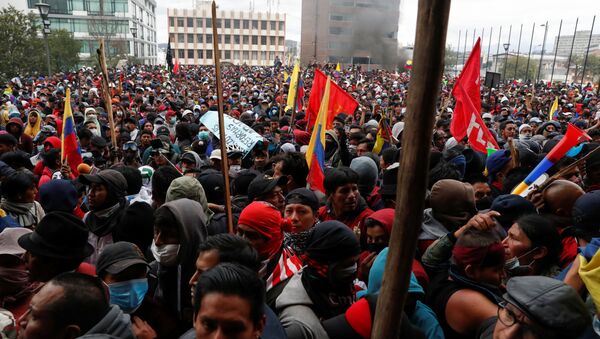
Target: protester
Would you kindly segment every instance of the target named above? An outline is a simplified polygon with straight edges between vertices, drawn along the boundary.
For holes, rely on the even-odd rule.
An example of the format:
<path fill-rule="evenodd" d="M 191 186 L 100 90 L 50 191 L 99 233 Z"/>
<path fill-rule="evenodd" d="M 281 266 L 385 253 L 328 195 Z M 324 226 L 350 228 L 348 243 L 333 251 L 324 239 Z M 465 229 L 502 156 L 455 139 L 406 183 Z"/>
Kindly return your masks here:
<path fill-rule="evenodd" d="M 291 232 L 284 232 L 284 244 L 292 248 L 296 254 L 300 255 L 304 253 L 306 246 L 306 242 L 314 225 L 318 223 L 317 214 L 319 203 L 315 194 L 311 191 L 305 188 L 298 188 L 289 192 L 286 197 L 286 203 L 284 211 L 284 218 L 290 219 L 291 225 Z"/>
<path fill-rule="evenodd" d="M 31 174 L 24 172 L 15 172 L 4 179 L 1 185 L 3 198 L 0 204 L 0 208 L 5 211 L 7 215 L 22 227 L 34 229 L 44 216 L 45 213 L 39 202 L 35 200 L 36 194 L 38 193 L 34 178 Z"/>

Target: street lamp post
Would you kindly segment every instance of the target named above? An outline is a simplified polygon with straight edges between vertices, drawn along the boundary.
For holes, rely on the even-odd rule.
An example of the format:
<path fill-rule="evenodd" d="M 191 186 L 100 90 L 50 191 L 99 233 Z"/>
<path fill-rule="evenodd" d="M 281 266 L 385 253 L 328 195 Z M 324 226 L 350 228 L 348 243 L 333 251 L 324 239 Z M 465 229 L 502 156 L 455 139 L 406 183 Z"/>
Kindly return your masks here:
<path fill-rule="evenodd" d="M 134 26 L 130 28 L 130 31 L 133 37 L 133 44 L 134 50 L 133 48 L 134 54 L 134 58 L 137 58 L 137 48 L 135 38 L 136 40 L 137 34 L 137 28 L 138 27 Z"/>
<path fill-rule="evenodd" d="M 51 71 L 50 56 L 50 51 L 49 47 L 48 36 L 50 33 L 50 22 L 48 16 L 50 9 L 50 5 L 45 3 L 40 2 L 35 5 L 37 8 L 42 19 L 43 27 L 43 34 L 45 42 L 46 54 L 47 62 L 47 66 L 48 78 L 52 75 Z"/>
<path fill-rule="evenodd" d="M 370 56 L 367 56 L 368 60 L 368 66 L 367 70 L 369 73 L 370 69 L 371 60 Z"/>
<path fill-rule="evenodd" d="M 503 45 L 505 52 L 505 58 L 503 74 L 503 78 L 505 83 L 506 83 L 506 72 L 508 61 L 508 52 L 510 44 L 511 43 L 504 43 Z"/>

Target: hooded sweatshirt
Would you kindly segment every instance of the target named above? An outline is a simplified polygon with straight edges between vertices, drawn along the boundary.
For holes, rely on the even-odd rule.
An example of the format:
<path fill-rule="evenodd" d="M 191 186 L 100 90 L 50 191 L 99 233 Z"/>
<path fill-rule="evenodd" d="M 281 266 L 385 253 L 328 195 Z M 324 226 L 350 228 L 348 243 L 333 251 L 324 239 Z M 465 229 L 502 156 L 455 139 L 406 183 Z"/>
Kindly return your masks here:
<path fill-rule="evenodd" d="M 18 148 L 21 150 L 30 154 L 33 153 L 33 138 L 30 136 L 24 133 L 23 123 L 20 118 L 15 117 L 10 119 L 6 126 L 6 130 L 8 131 L 11 124 L 17 125 L 19 127 L 19 131 L 15 137 L 19 141 Z"/>
<path fill-rule="evenodd" d="M 135 338 L 132 328 L 130 317 L 128 314 L 123 313 L 119 307 L 115 305 L 111 305 L 109 310 L 105 316 L 98 323 L 82 336 L 77 338 L 85 338 L 89 339 L 94 338 L 110 338 L 133 339 Z"/>
<path fill-rule="evenodd" d="M 166 202 L 168 202 L 184 198 L 190 199 L 200 203 L 207 218 L 207 224 L 215 213 L 209 209 L 205 191 L 199 181 L 193 177 L 187 176 L 182 176 L 172 181 L 166 193 Z M 198 155 L 194 152 L 193 152 L 199 161 Z"/>
<path fill-rule="evenodd" d="M 32 138 L 33 138 L 37 135 L 41 128 L 41 116 L 38 110 L 34 109 L 31 109 L 28 116 L 28 121 L 24 131 L 24 133 Z M 30 116 L 37 116 L 37 120 L 36 123 L 32 126 L 29 121 Z"/>
<path fill-rule="evenodd" d="M 157 270 L 158 282 L 154 295 L 155 299 L 177 315 L 180 320 L 191 324 L 193 314 L 193 310 L 188 282 L 196 270 L 195 265 L 197 254 L 197 249 L 200 243 L 206 240 L 207 236 L 207 232 L 206 223 L 207 219 L 202 207 L 198 202 L 185 198 L 164 203 L 160 208 L 166 208 L 172 213 L 176 220 L 181 243 L 178 255 L 177 265 L 168 267 L 154 261 L 152 265 Z"/>

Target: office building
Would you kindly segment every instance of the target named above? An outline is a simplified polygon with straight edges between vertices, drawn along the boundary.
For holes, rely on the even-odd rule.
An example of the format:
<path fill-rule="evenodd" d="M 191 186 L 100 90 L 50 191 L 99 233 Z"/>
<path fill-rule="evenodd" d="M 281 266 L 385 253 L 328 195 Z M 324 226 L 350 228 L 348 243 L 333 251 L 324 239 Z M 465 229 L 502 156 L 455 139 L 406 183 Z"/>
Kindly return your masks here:
<path fill-rule="evenodd" d="M 347 64 L 360 64 L 367 67 L 394 67 L 399 62 L 397 37 L 398 31 L 400 0 L 302 0 L 301 51 L 301 63 L 306 64 L 316 61 L 320 63 L 327 62 Z"/>
<path fill-rule="evenodd" d="M 221 61 L 238 65 L 265 66 L 272 65 L 276 55 L 283 59 L 285 51 L 285 14 L 262 12 L 250 12 L 217 10 L 217 24 Z M 169 38 L 174 59 L 176 58 L 181 65 L 213 65 L 213 34 L 212 29 L 211 2 L 202 1 L 193 9 L 167 8 Z"/>
<path fill-rule="evenodd" d="M 554 45 L 557 49 L 556 51 L 558 56 L 569 56 L 571 49 L 572 44 L 573 46 L 573 55 L 583 55 L 586 53 L 589 41 L 590 43 L 590 49 L 597 48 L 600 46 L 600 34 L 592 34 L 590 42 L 590 31 L 576 31 L 575 36 L 571 35 L 561 35 L 560 38 L 556 37 L 555 36 Z M 574 44 L 573 39 L 575 39 Z"/>

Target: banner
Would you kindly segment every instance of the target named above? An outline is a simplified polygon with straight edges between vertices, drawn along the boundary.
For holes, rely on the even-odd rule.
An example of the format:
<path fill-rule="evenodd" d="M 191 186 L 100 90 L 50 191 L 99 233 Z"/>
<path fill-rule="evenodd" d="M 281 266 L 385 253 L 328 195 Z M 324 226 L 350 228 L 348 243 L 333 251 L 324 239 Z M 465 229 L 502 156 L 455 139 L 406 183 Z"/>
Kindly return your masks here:
<path fill-rule="evenodd" d="M 227 151 L 242 151 L 244 155 L 251 151 L 257 142 L 263 139 L 261 135 L 260 135 L 244 123 L 227 115 L 224 115 L 225 120 L 224 121 Z M 200 122 L 208 128 L 210 132 L 218 138 L 220 136 L 218 112 L 216 111 L 208 111 L 200 118 Z"/>

